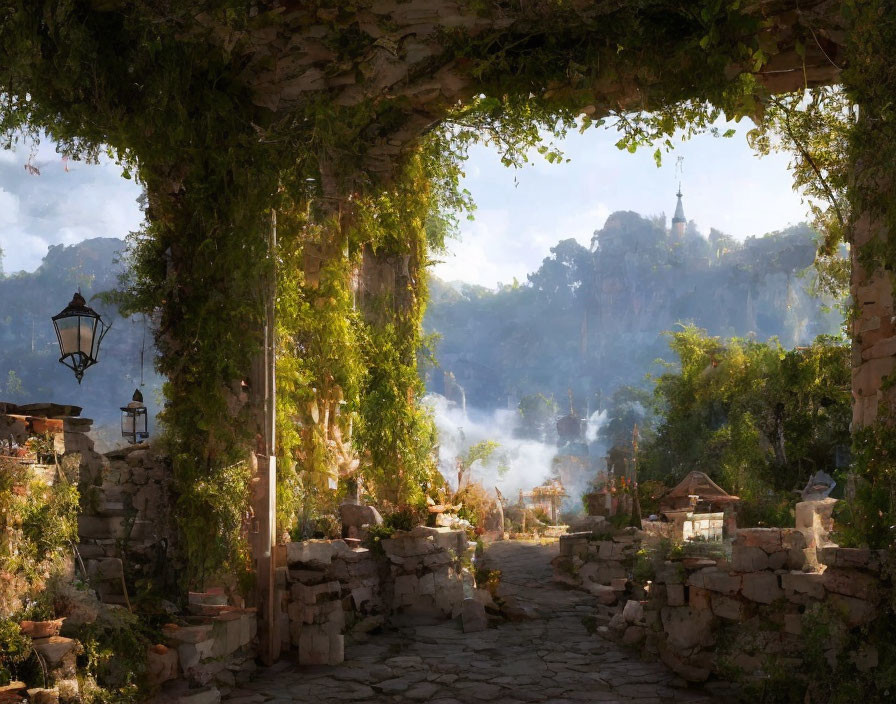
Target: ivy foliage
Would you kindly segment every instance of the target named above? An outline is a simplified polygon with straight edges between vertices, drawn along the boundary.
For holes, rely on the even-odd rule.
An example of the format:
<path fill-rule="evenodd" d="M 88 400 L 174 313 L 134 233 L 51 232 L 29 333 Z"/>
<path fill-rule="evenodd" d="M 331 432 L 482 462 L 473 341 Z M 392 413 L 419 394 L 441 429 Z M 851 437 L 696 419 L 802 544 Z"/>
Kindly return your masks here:
<path fill-rule="evenodd" d="M 443 32 L 444 59 L 462 67 L 473 86 L 465 101 L 433 108 L 432 120 L 445 126 L 416 141 L 381 175 L 365 169 L 367 154 L 420 114 L 406 98 L 381 95 L 347 106 L 323 90 L 279 113 L 257 105 L 245 70 L 254 48 L 245 39 L 248 29 L 278 33 L 281 15 L 225 0 L 163 4 L 141 0 L 122 4 L 73 0 L 0 4 L 0 126 L 10 142 L 23 130 L 36 140 L 44 131 L 72 158 L 92 159 L 105 149 L 121 160 L 126 176 L 140 178 L 148 193 L 147 227 L 131 239 L 131 277 L 125 284 L 125 311 L 151 313 L 155 322 L 159 372 L 166 376 L 165 443 L 172 460 L 188 585 L 248 568 L 245 536 L 252 522 L 249 485 L 259 424 L 258 407 L 242 391 L 260 351 L 269 283 L 278 270 L 281 473 L 281 528 L 291 528 L 303 493 L 318 491 L 322 479 L 361 471 L 389 501 L 419 503 L 432 474 L 432 424 L 417 402 L 422 391 L 416 369 L 429 254 L 451 230 L 455 212 L 471 202 L 457 186 L 466 149 L 482 136 L 501 145 L 505 164 L 520 164 L 534 147 L 552 161 L 562 158 L 553 146 L 542 144 L 543 132 L 561 135 L 584 111 L 586 128 L 616 114 L 626 148 L 665 139 L 677 129 L 705 129 L 721 112 L 734 116 L 754 113 L 761 92 L 748 72 L 760 69 L 771 51 L 761 43 L 763 20 L 734 1 L 620 3 L 585 19 L 572 2 L 524 12 L 511 31 L 470 35 L 461 30 Z M 363 55 L 371 42 L 350 21 L 358 5 L 324 9 L 313 3 L 301 11 L 325 29 L 329 48 L 364 75 Z M 366 257 L 401 263 L 402 276 L 391 294 L 350 309 L 352 274 Z M 283 226 L 278 252 L 267 246 L 273 212 Z M 318 256 L 320 282 L 309 284 L 305 262 Z M 488 4 L 472 9 L 486 17 L 503 10 Z M 351 435 L 358 456 L 342 451 Z"/>
<path fill-rule="evenodd" d="M 48 614 L 37 598 L 45 589 L 50 579 L 63 571 L 66 560 L 77 537 L 77 522 L 79 494 L 72 477 L 68 477 L 63 473 L 55 483 L 51 484 L 35 476 L 34 471 L 10 458 L 0 457 L 0 615 L 7 616 L 28 606 L 19 602 L 17 595 L 28 594 L 38 608 L 34 615 L 40 617 Z"/>
<path fill-rule="evenodd" d="M 847 193 L 849 182 L 849 143 L 851 131 L 855 125 L 855 107 L 852 99 L 840 86 L 798 92 L 769 98 L 758 127 L 747 134 L 756 153 L 764 156 L 772 152 L 784 152 L 790 156 L 789 168 L 793 176 L 795 190 L 800 190 L 813 216 L 813 227 L 822 235 L 815 264 L 819 275 L 815 285 L 819 292 L 831 295 L 836 299 L 845 299 L 849 285 L 850 261 L 843 251 L 851 221 L 851 208 Z"/>
<path fill-rule="evenodd" d="M 846 192 L 852 215 L 846 235 L 853 248 L 853 282 L 856 287 L 866 284 L 875 276 L 887 276 L 896 285 L 891 275 L 896 266 L 896 205 L 889 186 L 896 157 L 896 124 L 894 120 L 892 96 L 896 86 L 896 73 L 888 50 L 896 39 L 896 23 L 891 4 L 882 0 L 855 2 L 844 2 L 844 14 L 851 29 L 849 36 L 849 61 L 843 73 L 844 89 L 851 104 L 858 105 L 858 115 L 848 134 L 847 158 L 850 169 Z M 881 380 L 876 419 L 864 427 L 853 427 L 855 487 L 839 508 L 838 525 L 843 543 L 893 549 L 896 521 L 896 450 L 892 430 L 896 417 L 893 376 L 889 374 Z M 863 332 L 854 328 L 853 335 L 859 347 L 867 335 L 880 335 L 884 330 Z M 850 320 L 858 318 L 858 308 L 851 310 Z M 855 307 L 864 301 L 854 301 Z"/>

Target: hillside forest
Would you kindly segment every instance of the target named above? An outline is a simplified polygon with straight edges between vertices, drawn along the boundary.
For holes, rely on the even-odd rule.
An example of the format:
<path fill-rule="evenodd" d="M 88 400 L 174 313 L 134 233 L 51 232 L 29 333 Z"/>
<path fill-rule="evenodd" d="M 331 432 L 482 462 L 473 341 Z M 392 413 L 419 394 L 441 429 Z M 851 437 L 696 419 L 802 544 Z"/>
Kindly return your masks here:
<path fill-rule="evenodd" d="M 666 228 L 664 219 L 617 211 L 594 236 L 590 249 L 571 239 L 559 242 L 529 279 L 493 290 L 431 278 L 431 299 L 424 323 L 435 339 L 436 365 L 422 366 L 428 391 L 451 396 L 462 390 L 467 401 L 464 417 L 439 424 L 442 447 L 461 454 L 478 441 L 496 440 L 505 447 L 494 455 L 495 470 L 518 439 L 539 443 L 519 455 L 501 487 L 511 492 L 546 480 L 557 444 L 556 420 L 570 410 L 591 421 L 583 448 L 596 468 L 623 462 L 630 456 L 633 427 L 638 424 L 642 440 L 639 463 L 647 494 L 699 468 L 734 491 L 755 499 L 766 513 L 788 505 L 790 493 L 816 469 L 831 471 L 846 461 L 848 441 L 848 358 L 839 333 L 843 317 L 834 300 L 816 294 L 813 264 L 817 242 L 806 224 L 739 242 L 714 229 L 704 238 L 691 223 L 679 239 Z M 0 275 L 0 298 L 5 304 L 0 323 L 0 399 L 18 403 L 49 401 L 77 404 L 102 427 L 102 440 L 115 445 L 119 411 L 139 384 L 153 416 L 160 406 L 162 380 L 153 369 L 150 322 L 138 317 L 124 318 L 98 294 L 115 289 L 124 264 L 119 261 L 123 240 L 99 237 L 70 246 L 53 246 L 35 272 Z M 65 306 L 76 289 L 114 325 L 103 344 L 100 364 L 88 370 L 80 387 L 68 370 L 55 362 L 58 352 L 50 317 Z M 467 425 L 456 439 L 459 422 Z"/>
<path fill-rule="evenodd" d="M 837 300 L 821 292 L 813 265 L 818 244 L 812 230 L 805 224 L 739 242 L 715 229 L 705 238 L 690 223 L 680 239 L 667 228 L 663 218 L 646 218 L 632 212 L 616 212 L 594 235 L 590 249 L 571 239 L 560 241 L 529 279 L 492 290 L 458 283 L 432 282 L 433 295 L 424 324 L 435 338 L 437 366 L 427 372 L 427 389 L 464 403 L 470 418 L 515 412 L 514 437 L 551 444 L 559 453 L 586 456 L 592 477 L 607 468 L 620 476 L 633 460 L 633 431 L 637 424 L 641 442 L 637 458 L 644 511 L 655 507 L 655 498 L 694 468 L 705 472 L 743 500 L 745 524 L 784 522 L 806 480 L 819 469 L 834 474 L 849 464 L 849 351 L 842 335 L 843 312 Z M 557 420 L 569 411 L 585 421 L 584 443 L 572 448 L 557 436 Z M 529 486 L 549 478 L 550 466 L 528 476 Z M 573 510 L 586 486 L 574 486 Z"/>

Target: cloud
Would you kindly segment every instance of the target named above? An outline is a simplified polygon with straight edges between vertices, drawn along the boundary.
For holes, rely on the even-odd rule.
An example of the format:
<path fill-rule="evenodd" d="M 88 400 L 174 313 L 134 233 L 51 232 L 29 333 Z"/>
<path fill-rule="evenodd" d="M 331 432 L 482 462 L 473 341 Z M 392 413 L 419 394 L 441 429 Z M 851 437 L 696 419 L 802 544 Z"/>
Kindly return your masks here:
<path fill-rule="evenodd" d="M 0 151 L 0 245 L 4 253 L 3 268 L 8 273 L 20 270 L 33 271 L 38 265 L 51 244 L 72 244 L 91 237 L 122 237 L 139 227 L 143 217 L 136 200 L 142 191 L 138 184 L 121 176 L 121 168 L 105 157 L 96 165 L 63 160 L 50 140 L 43 140 L 33 152 L 25 145 L 10 151 Z M 40 171 L 40 175 L 32 174 L 24 167 L 29 163 Z"/>
<path fill-rule="evenodd" d="M 759 159 L 743 138 L 750 125 L 719 123 L 720 130 L 734 127 L 738 133 L 730 139 L 701 135 L 686 141 L 675 140 L 675 151 L 664 154 L 661 168 L 656 167 L 651 149 L 639 149 L 634 155 L 615 147 L 619 134 L 608 130 L 589 130 L 585 134 L 571 133 L 557 144 L 571 162 L 551 165 L 533 151 L 530 163 L 515 171 L 502 166 L 495 149 L 480 145 L 471 150 L 463 186 L 469 189 L 479 206 L 474 222 L 461 227 L 462 240 L 449 242 L 451 254 L 434 271 L 441 278 L 494 286 L 497 281 L 525 280 L 528 273 L 535 271 L 557 241 L 573 237 L 584 246 L 589 246 L 594 229 L 600 229 L 611 211 L 632 210 L 645 215 L 671 214 L 675 207 L 675 194 L 681 181 L 686 215 L 705 234 L 714 226 L 740 239 L 773 231 L 807 219 L 807 209 L 792 188 L 792 177 L 787 168 L 788 156 L 777 154 Z M 677 168 L 679 156 L 683 156 L 682 169 Z"/>
<path fill-rule="evenodd" d="M 714 226 L 740 239 L 778 229 L 805 219 L 807 210 L 793 189 L 784 154 L 757 159 L 744 140 L 744 125 L 733 139 L 720 139 L 705 135 L 677 144 L 674 152 L 665 155 L 661 169 L 655 166 L 650 148 L 632 154 L 616 149 L 617 132 L 591 129 L 584 134 L 573 132 L 557 143 L 571 163 L 550 164 L 533 152 L 530 164 L 516 171 L 500 164 L 497 150 L 482 145 L 472 148 L 462 185 L 471 191 L 479 206 L 474 223 L 462 223 L 462 240 L 449 242 L 449 252 L 433 270 L 444 280 L 460 280 L 492 287 L 499 282 L 522 281 L 537 268 L 557 241 L 573 237 L 585 247 L 612 211 L 631 210 L 647 215 L 673 212 L 680 174 L 676 168 L 677 156 L 685 156 L 682 179 L 685 213 L 705 233 Z M 5 271 L 34 270 L 50 244 L 69 243 L 96 236 L 122 236 L 139 227 L 142 217 L 136 202 L 141 187 L 121 177 L 121 169 L 106 157 L 97 165 L 63 161 L 51 140 L 44 139 L 33 152 L 27 147 L 0 152 L 0 246 L 5 251 Z M 30 159 L 42 175 L 30 175 L 23 167 Z"/>

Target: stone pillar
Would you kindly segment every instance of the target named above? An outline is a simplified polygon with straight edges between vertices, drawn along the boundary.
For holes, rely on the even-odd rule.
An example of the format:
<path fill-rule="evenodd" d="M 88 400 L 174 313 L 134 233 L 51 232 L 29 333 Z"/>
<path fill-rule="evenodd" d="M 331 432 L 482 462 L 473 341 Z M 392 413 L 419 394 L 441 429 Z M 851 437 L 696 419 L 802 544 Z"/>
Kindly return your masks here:
<path fill-rule="evenodd" d="M 852 230 L 852 259 L 851 292 L 856 314 L 850 325 L 852 340 L 852 381 L 853 409 L 852 432 L 876 422 L 882 401 L 893 404 L 895 388 L 883 389 L 882 381 L 896 369 L 896 320 L 894 316 L 893 279 L 892 273 L 879 267 L 863 265 L 860 253 L 863 247 L 876 242 L 885 242 L 889 233 L 883 219 L 866 212 L 857 215 Z"/>
<path fill-rule="evenodd" d="M 892 184 L 893 172 L 893 128 L 889 116 L 895 84 L 892 68 L 893 23 L 880 21 L 890 13 L 887 4 L 878 0 L 858 4 L 851 16 L 848 30 L 850 38 L 849 68 L 843 75 L 846 90 L 859 107 L 858 117 L 850 135 L 850 181 L 849 195 L 851 215 L 847 231 L 851 246 L 851 294 L 855 311 L 849 325 L 853 342 L 852 353 L 853 434 L 882 419 L 887 407 L 890 413 L 896 412 L 896 390 L 883 382 L 896 368 L 896 321 L 893 297 L 894 274 L 891 225 L 894 220 Z"/>

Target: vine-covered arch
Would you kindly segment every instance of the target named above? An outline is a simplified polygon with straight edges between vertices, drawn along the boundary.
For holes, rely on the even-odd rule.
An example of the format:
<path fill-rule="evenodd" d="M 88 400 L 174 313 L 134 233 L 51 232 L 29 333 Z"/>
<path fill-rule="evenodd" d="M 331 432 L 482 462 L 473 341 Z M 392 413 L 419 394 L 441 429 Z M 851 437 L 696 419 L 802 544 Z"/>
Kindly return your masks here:
<path fill-rule="evenodd" d="M 540 131 L 651 111 L 650 119 L 623 119 L 633 146 L 684 128 L 707 127 L 721 109 L 732 117 L 759 114 L 768 94 L 845 81 L 864 111 L 852 154 L 863 166 L 852 192 L 859 243 L 876 242 L 855 272 L 857 428 L 878 421 L 885 377 L 894 369 L 891 284 L 885 265 L 894 259 L 889 227 L 895 207 L 882 197 L 896 142 L 888 136 L 890 7 L 886 2 L 702 0 L 698 2 L 547 0 L 485 3 L 466 0 L 259 1 L 40 0 L 0 3 L 0 118 L 9 133 L 45 130 L 71 155 L 90 158 L 107 145 L 146 186 L 148 226 L 132 240 L 133 275 L 127 286 L 127 307 L 155 313 L 160 369 L 168 378 L 164 419 L 179 492 L 181 527 L 194 581 L 225 564 L 247 562 L 240 539 L 252 468 L 246 458 L 261 427 L 252 368 L 263 341 L 266 289 L 275 258 L 279 271 L 277 296 L 281 530 L 302 514 L 298 488 L 361 472 L 379 487 L 381 498 L 399 505 L 420 498 L 421 486 L 432 479 L 432 426 L 416 404 L 422 388 L 416 371 L 428 254 L 443 238 L 453 210 L 466 205 L 456 186 L 466 145 L 482 132 L 501 145 L 509 164 L 540 142 Z M 268 246 L 273 211 L 279 240 L 275 257 Z"/>

